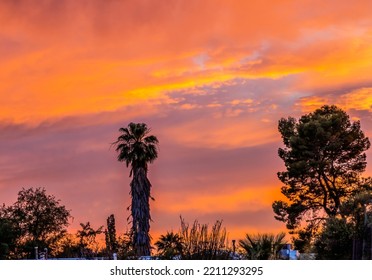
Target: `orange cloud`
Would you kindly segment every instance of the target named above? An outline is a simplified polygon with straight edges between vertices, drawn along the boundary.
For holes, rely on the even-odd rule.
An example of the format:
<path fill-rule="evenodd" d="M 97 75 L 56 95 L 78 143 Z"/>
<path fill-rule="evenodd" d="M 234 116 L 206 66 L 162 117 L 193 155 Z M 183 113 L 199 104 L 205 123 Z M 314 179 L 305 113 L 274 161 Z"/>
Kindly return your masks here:
<path fill-rule="evenodd" d="M 348 93 L 342 95 L 337 103 L 341 106 L 347 110 L 353 109 L 356 110 L 365 110 L 371 112 L 372 112 L 372 88 L 361 88 L 352 91 Z"/>
<path fill-rule="evenodd" d="M 4 63 L 0 75 L 5 82 L 0 89 L 2 97 L 1 118 L 11 118 L 18 122 L 98 112 L 111 111 L 130 105 L 138 105 L 147 100 L 156 103 L 166 101 L 168 92 L 181 89 L 191 90 L 197 86 L 228 82 L 233 79 L 277 78 L 296 73 L 305 73 L 305 79 L 300 82 L 302 86 L 327 84 L 340 78 L 367 79 L 371 53 L 370 34 L 366 25 L 366 3 L 358 5 L 341 5 L 336 9 L 332 5 L 321 3 L 325 14 L 319 14 L 302 4 L 290 1 L 272 4 L 269 10 L 266 4 L 255 4 L 239 1 L 215 3 L 206 1 L 203 5 L 191 1 L 181 5 L 182 9 L 172 6 L 113 3 L 103 5 L 93 0 L 90 5 L 80 7 L 79 3 L 66 2 L 35 6 L 26 2 L 15 5 L 1 4 L 0 11 L 3 19 L 2 30 L 4 45 L 17 44 L 18 48 L 6 49 L 1 58 Z M 146 20 L 139 23 L 130 11 L 134 11 Z M 198 12 L 194 13 L 191 21 L 188 13 L 197 7 Z M 343 29 L 331 28 L 336 21 Z M 357 25 L 353 30 L 352 19 L 357 20 Z M 204 13 L 212 7 L 215 13 Z M 298 19 L 297 14 L 304 14 L 304 19 Z M 353 16 L 344 17 L 353 9 Z M 188 34 L 186 41 L 180 34 Z M 266 20 L 262 21 L 262 14 L 266 15 Z M 22 13 L 22 17 L 16 17 L 17 13 Z M 325 12 L 332 10 L 331 16 Z M 235 42 L 233 46 L 227 42 Z"/>
<path fill-rule="evenodd" d="M 191 211 L 199 211 L 202 213 L 213 213 L 217 212 L 220 213 L 237 212 L 245 210 L 256 211 L 270 207 L 271 207 L 272 202 L 280 196 L 280 190 L 277 186 L 269 188 L 248 186 L 243 187 L 243 186 L 236 187 L 229 185 L 231 186 L 226 186 L 227 191 L 220 193 L 191 194 L 186 197 L 175 199 L 179 196 L 175 193 L 162 194 L 159 199 L 159 204 L 157 208 L 162 211 L 174 213 L 175 215 Z"/>
<path fill-rule="evenodd" d="M 217 116 L 217 119 L 213 120 L 204 119 L 198 120 L 191 120 L 184 124 L 169 128 L 167 135 L 174 141 L 183 145 L 194 147 L 205 147 L 223 149 L 230 149 L 238 147 L 249 147 L 262 145 L 278 140 L 276 129 L 272 124 L 267 122 L 263 123 L 253 119 L 245 118 L 234 118 L 242 112 L 237 112 L 227 111 L 223 117 Z"/>
<path fill-rule="evenodd" d="M 298 103 L 294 104 L 301 107 L 301 111 L 308 113 L 313 111 L 319 108 L 324 105 L 326 105 L 330 103 L 329 99 L 328 99 L 324 97 L 314 96 L 308 96 L 310 97 L 305 97 L 300 99 Z"/>
<path fill-rule="evenodd" d="M 337 105 L 345 110 L 363 110 L 371 112 L 372 110 L 372 88 L 359 88 L 343 94 L 337 95 L 332 95 L 328 94 L 327 96 L 312 96 L 301 98 L 296 105 L 300 106 L 303 112 L 310 112 L 324 105 L 329 104 L 333 104 Z"/>

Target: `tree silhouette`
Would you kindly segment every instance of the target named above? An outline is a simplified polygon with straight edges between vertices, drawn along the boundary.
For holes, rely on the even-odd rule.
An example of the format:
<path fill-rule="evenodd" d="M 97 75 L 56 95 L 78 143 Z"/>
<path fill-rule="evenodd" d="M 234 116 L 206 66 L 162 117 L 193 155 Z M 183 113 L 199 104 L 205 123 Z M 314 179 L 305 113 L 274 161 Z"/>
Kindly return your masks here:
<path fill-rule="evenodd" d="M 34 246 L 41 249 L 48 248 L 50 254 L 54 254 L 50 250 L 56 242 L 62 238 L 66 233 L 66 229 L 69 224 L 69 218 L 71 218 L 70 211 L 65 208 L 53 195 L 47 195 L 45 188 L 23 188 L 18 194 L 17 201 L 12 205 L 8 207 L 2 206 L 0 217 L 3 216 L 8 225 L 11 225 L 10 229 L 17 234 L 17 241 L 9 247 L 14 249 L 13 256 L 20 258 L 34 258 Z"/>
<path fill-rule="evenodd" d="M 119 131 L 121 134 L 113 144 L 116 148 L 118 155 L 117 159 L 121 162 L 125 162 L 127 167 L 131 166 L 130 174 L 133 178 L 130 184 L 130 194 L 132 198 L 132 202 L 130 206 L 132 222 L 132 227 L 131 231 L 134 249 L 137 256 L 146 256 L 150 255 L 150 233 L 149 235 L 151 217 L 150 212 L 149 199 L 152 198 L 150 192 L 151 184 L 147 177 L 148 169 L 148 163 L 152 163 L 158 156 L 158 138 L 152 135 L 147 135 L 151 132 L 145 123 L 131 123 L 125 128 L 120 128 Z"/>
<path fill-rule="evenodd" d="M 305 232 L 316 232 L 317 227 L 321 225 L 325 218 L 340 215 L 340 206 L 346 198 L 358 192 L 360 185 L 360 175 L 366 168 L 366 157 L 365 152 L 370 146 L 370 142 L 361 130 L 359 121 L 351 122 L 348 115 L 342 110 L 335 106 L 327 106 L 327 105 L 301 117 L 298 121 L 291 117 L 287 119 L 282 118 L 279 122 L 279 128 L 285 147 L 279 149 L 279 156 L 284 162 L 287 170 L 283 172 L 278 172 L 278 177 L 284 185 L 281 190 L 287 201 L 274 201 L 273 206 L 275 218 L 286 223 L 288 229 L 294 232 L 302 226 L 306 223 Z"/>

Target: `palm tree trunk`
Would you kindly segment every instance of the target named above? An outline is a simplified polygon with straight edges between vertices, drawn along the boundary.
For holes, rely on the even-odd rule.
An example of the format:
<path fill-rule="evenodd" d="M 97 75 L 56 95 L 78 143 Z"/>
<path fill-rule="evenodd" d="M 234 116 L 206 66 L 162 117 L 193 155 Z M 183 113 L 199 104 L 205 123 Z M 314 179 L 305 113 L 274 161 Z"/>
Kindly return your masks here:
<path fill-rule="evenodd" d="M 145 169 L 140 167 L 133 170 L 133 179 L 130 185 L 131 186 L 132 206 L 131 204 L 132 226 L 132 239 L 135 252 L 137 256 L 148 256 L 151 254 L 150 249 L 150 237 L 149 233 L 151 216 L 150 215 L 150 208 L 149 204 L 151 184 L 147 177 L 147 173 Z"/>

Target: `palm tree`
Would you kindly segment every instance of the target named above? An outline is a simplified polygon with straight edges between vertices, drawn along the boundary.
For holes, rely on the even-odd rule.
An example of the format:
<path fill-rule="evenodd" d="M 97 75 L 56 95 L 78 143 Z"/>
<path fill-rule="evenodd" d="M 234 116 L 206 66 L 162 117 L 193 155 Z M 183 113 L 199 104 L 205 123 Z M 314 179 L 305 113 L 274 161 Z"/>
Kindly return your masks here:
<path fill-rule="evenodd" d="M 152 163 L 158 156 L 158 138 L 152 135 L 148 135 L 150 130 L 145 123 L 131 123 L 125 128 L 120 128 L 119 131 L 121 134 L 113 144 L 116 148 L 118 155 L 117 159 L 121 162 L 125 162 L 127 167 L 131 166 L 129 177 L 133 176 L 130 186 L 130 194 L 132 198 L 132 203 L 130 207 L 132 220 L 132 230 L 131 230 L 133 246 L 137 256 L 146 256 L 150 255 L 150 237 L 149 233 L 151 216 L 150 215 L 149 199 L 152 198 L 150 194 L 151 184 L 147 177 L 148 167 L 148 163 Z"/>
<path fill-rule="evenodd" d="M 166 259 L 172 259 L 177 256 L 181 256 L 183 247 L 182 239 L 180 235 L 176 233 L 171 232 L 167 232 L 165 235 L 161 235 L 155 245 L 156 246 L 160 257 Z"/>
<path fill-rule="evenodd" d="M 280 233 L 276 235 L 270 234 L 264 234 L 252 235 L 246 234 L 246 238 L 239 241 L 239 246 L 245 251 L 246 259 L 256 260 L 260 260 L 277 259 L 279 252 L 285 244 L 285 233 Z"/>

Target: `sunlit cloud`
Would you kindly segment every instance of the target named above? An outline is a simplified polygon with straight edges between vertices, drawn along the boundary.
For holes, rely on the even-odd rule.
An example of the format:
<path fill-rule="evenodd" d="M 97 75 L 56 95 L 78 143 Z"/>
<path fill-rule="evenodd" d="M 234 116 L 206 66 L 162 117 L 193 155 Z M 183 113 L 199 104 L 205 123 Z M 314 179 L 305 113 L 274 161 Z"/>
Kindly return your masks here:
<path fill-rule="evenodd" d="M 303 112 L 309 113 L 325 105 L 329 104 L 330 100 L 329 99 L 325 97 L 313 96 L 308 96 L 310 97 L 305 97 L 300 99 L 298 103 L 295 104 L 300 107 Z"/>
<path fill-rule="evenodd" d="M 347 93 L 340 96 L 340 100 L 337 102 L 344 108 L 350 110 L 350 109 L 359 110 L 363 110 L 367 111 L 372 112 L 372 88 L 360 88 Z"/>
<path fill-rule="evenodd" d="M 185 213 L 192 211 L 200 211 L 205 214 L 219 212 L 227 213 L 232 212 L 238 212 L 244 210 L 249 210 L 251 211 L 265 209 L 271 206 L 271 204 L 279 195 L 281 191 L 273 192 L 270 186 L 267 188 L 255 188 L 251 185 L 235 187 L 235 186 L 230 185 L 225 187 L 229 191 L 219 194 L 208 193 L 202 194 L 192 194 L 185 198 L 178 197 L 176 193 L 164 194 L 160 201 L 169 201 L 169 203 L 161 204 L 158 208 L 168 212 L 172 212 L 176 214 Z"/>
<path fill-rule="evenodd" d="M 337 94 L 327 94 L 324 96 L 315 96 L 315 95 L 302 98 L 299 101 L 296 105 L 300 106 L 303 112 L 309 112 L 321 107 L 322 106 L 328 104 L 334 104 L 339 106 L 345 110 L 356 110 L 372 112 L 372 88 L 359 88 L 345 93 Z"/>

